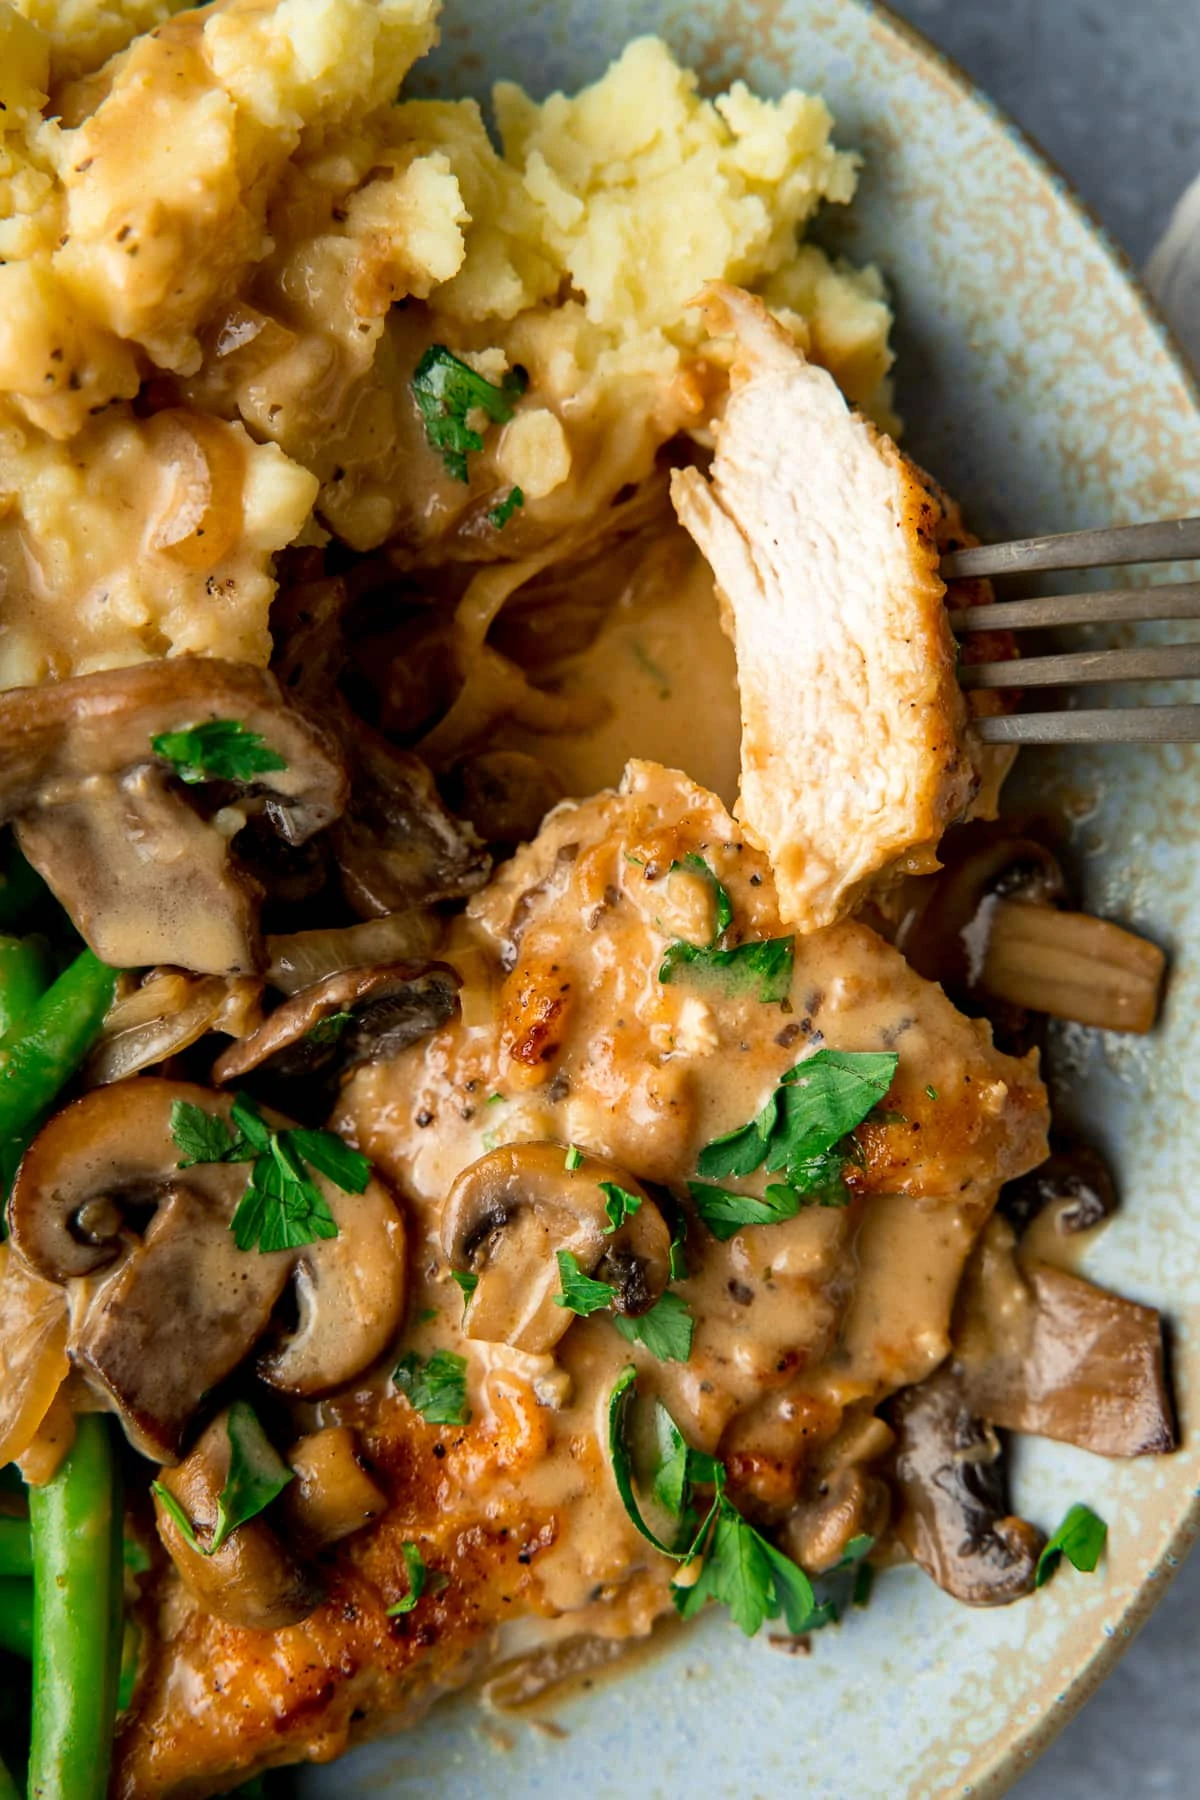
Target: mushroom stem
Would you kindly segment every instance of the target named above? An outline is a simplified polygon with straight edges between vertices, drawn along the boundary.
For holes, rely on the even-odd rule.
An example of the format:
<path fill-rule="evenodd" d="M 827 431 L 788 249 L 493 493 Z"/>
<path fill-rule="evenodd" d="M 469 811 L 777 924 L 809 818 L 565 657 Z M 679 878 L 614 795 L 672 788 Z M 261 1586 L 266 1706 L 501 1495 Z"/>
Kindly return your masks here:
<path fill-rule="evenodd" d="M 996 899 L 992 906 L 981 984 L 993 997 L 1026 1008 L 1103 1029 L 1146 1033 L 1155 1023 L 1165 963 L 1164 953 L 1150 942 L 1103 919 L 1023 901 Z"/>

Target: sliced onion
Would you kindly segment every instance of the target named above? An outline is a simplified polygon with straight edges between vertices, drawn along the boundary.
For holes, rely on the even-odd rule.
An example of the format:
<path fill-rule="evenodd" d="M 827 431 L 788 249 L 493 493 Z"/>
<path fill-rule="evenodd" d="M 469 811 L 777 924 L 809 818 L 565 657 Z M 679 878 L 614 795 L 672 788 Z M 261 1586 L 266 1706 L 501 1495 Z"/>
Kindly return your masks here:
<path fill-rule="evenodd" d="M 335 973 L 352 968 L 384 963 L 422 960 L 433 954 L 441 940 L 443 927 L 440 917 L 430 909 L 414 908 L 338 929 L 312 930 L 267 938 L 267 982 L 291 996 Z"/>
<path fill-rule="evenodd" d="M 7 1244 L 0 1244 L 0 1467 L 22 1455 L 35 1436 L 70 1368 L 66 1353 L 68 1311 L 65 1290 L 31 1273 Z"/>
<path fill-rule="evenodd" d="M 146 425 L 160 465 L 167 473 L 166 504 L 151 533 L 150 544 L 195 571 L 211 568 L 235 545 L 242 526 L 242 488 L 246 461 L 237 437 L 228 425 L 177 409 L 157 413 Z"/>
<path fill-rule="evenodd" d="M 246 1037 L 262 1023 L 262 981 L 252 977 L 193 976 L 180 971 L 167 971 L 154 975 L 141 986 L 117 1001 L 106 1016 L 103 1031 L 85 1066 L 85 1081 L 92 1086 L 109 1084 L 153 1066 L 189 1047 L 210 1031 L 218 1031 L 237 1038 Z"/>

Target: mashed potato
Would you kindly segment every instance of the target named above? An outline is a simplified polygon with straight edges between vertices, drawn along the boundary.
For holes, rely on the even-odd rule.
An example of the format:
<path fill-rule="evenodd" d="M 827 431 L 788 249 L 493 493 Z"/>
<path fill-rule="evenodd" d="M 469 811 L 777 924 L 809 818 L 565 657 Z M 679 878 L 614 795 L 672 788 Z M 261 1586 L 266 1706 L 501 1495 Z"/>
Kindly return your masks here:
<path fill-rule="evenodd" d="M 649 474 L 660 445 L 683 429 L 702 432 L 721 403 L 725 372 L 686 306 L 703 279 L 719 276 L 758 290 L 857 403 L 886 411 L 889 313 L 875 274 L 836 266 L 799 236 L 819 202 L 851 200 L 856 159 L 832 146 L 828 108 L 799 92 L 759 101 L 741 83 L 711 103 L 659 40 L 638 39 L 592 88 L 537 104 L 509 83 L 495 90 L 501 149 L 492 145 L 475 102 L 394 102 L 406 73 L 436 39 L 436 0 L 231 0 L 173 17 L 173 0 L 0 0 L 0 686 L 186 651 L 265 660 L 273 553 L 304 529 L 421 564 L 535 556 Z M 490 430 L 464 484 L 430 451 L 409 383 L 422 352 L 442 342 L 494 379 L 520 364 L 530 383 L 510 424 Z M 181 547 L 179 520 L 204 514 L 207 491 L 240 526 Z M 488 514 L 515 485 L 525 498 L 502 539 Z"/>

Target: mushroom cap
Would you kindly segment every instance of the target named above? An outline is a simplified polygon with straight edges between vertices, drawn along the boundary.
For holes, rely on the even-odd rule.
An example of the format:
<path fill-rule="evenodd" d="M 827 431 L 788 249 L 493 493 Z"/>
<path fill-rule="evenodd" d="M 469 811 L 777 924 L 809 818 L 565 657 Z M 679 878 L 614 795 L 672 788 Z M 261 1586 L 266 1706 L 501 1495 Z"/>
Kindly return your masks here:
<path fill-rule="evenodd" d="M 153 737 L 221 719 L 238 721 L 284 759 L 285 768 L 258 775 L 250 786 L 266 798 L 267 813 L 278 834 L 296 845 L 331 823 L 345 805 L 346 781 L 340 758 L 324 732 L 286 704 L 274 675 L 255 667 L 207 658 L 176 658 L 0 694 L 0 820 L 14 820 L 22 849 L 61 900 L 93 950 L 113 966 L 132 968 L 167 962 L 209 974 L 251 972 L 259 960 L 256 920 L 258 886 L 230 859 L 230 832 L 202 819 L 152 752 Z M 227 808 L 221 824 L 239 823 L 238 814 Z"/>
<path fill-rule="evenodd" d="M 140 1076 L 97 1089 L 57 1114 L 33 1142 L 21 1163 L 8 1206 L 12 1245 L 30 1267 L 57 1283 L 78 1282 L 70 1353 L 91 1382 L 110 1396 L 134 1447 L 162 1462 L 176 1460 L 189 1423 L 207 1393 L 243 1362 L 270 1327 L 272 1313 L 290 1280 L 296 1285 L 300 1324 L 263 1356 L 262 1375 L 289 1393 L 322 1392 L 354 1377 L 380 1354 L 400 1324 L 405 1299 L 406 1259 L 403 1226 L 391 1196 L 376 1178 L 360 1196 L 345 1193 L 317 1172 L 310 1172 L 338 1224 L 338 1235 L 288 1252 L 239 1251 L 229 1225 L 250 1177 L 245 1163 L 206 1163 L 179 1170 L 180 1150 L 171 1133 L 172 1107 L 182 1100 L 228 1120 L 232 1100 L 206 1089 Z M 125 1215 L 154 1210 L 141 1236 Z M 288 1123 L 264 1114 L 272 1129 Z"/>
<path fill-rule="evenodd" d="M 666 1289 L 670 1270 L 670 1231 L 657 1206 L 626 1170 L 587 1155 L 572 1169 L 567 1166 L 568 1146 L 545 1141 L 512 1144 L 493 1150 L 463 1171 L 449 1192 L 441 1223 L 441 1246 L 452 1269 L 479 1277 L 463 1316 L 467 1336 L 507 1344 L 534 1355 L 551 1351 L 575 1316 L 554 1302 L 560 1291 L 557 1252 L 571 1252 L 584 1273 L 614 1284 L 614 1311 L 631 1316 L 646 1312 Z M 610 1227 L 604 1183 L 614 1184 L 635 1197 L 640 1204 L 617 1230 Z"/>
<path fill-rule="evenodd" d="M 256 1631 L 277 1631 L 307 1618 L 324 1597 L 318 1580 L 301 1566 L 262 1516 L 238 1526 L 213 1555 L 192 1548 L 158 1495 L 153 1496 L 159 1535 L 186 1586 L 202 1607 L 231 1624 Z M 229 1474 L 230 1446 L 226 1423 L 227 1411 L 214 1418 L 183 1463 L 160 1472 L 160 1480 L 200 1532 L 215 1527 L 218 1497 Z"/>
<path fill-rule="evenodd" d="M 900 1505 L 895 1534 L 916 1560 L 948 1594 L 970 1605 L 1003 1605 L 1032 1591 L 1045 1536 L 1030 1523 L 1010 1513 L 1002 1451 L 995 1434 L 979 1424 L 968 1403 L 962 1383 L 951 1369 L 944 1367 L 928 1379 L 895 1395 L 887 1411 L 897 1435 L 893 1472 Z"/>
<path fill-rule="evenodd" d="M 366 1526 L 386 1509 L 387 1499 L 358 1458 L 354 1431 L 345 1426 L 329 1426 L 301 1438 L 287 1453 L 287 1460 L 297 1477 L 283 1492 L 282 1501 L 292 1542 L 306 1554 L 314 1553 Z"/>
<path fill-rule="evenodd" d="M 460 977 L 448 964 L 396 963 L 343 970 L 305 989 L 278 1007 L 255 1032 L 227 1047 L 212 1070 L 213 1081 L 220 1085 L 239 1080 L 252 1071 L 269 1074 L 275 1084 L 336 1079 L 367 1061 L 394 1057 L 415 1041 L 445 1025 L 456 1009 Z M 343 1027 L 321 1034 L 322 1022 L 350 1014 Z"/>

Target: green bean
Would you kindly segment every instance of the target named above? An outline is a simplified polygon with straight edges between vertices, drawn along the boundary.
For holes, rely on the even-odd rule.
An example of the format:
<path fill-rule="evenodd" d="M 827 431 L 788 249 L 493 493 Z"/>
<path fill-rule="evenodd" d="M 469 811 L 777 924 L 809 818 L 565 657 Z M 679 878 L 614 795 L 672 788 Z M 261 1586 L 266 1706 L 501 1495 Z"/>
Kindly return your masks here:
<path fill-rule="evenodd" d="M 27 1520 L 6 1516 L 0 1516 L 0 1577 L 29 1577 L 33 1567 L 30 1540 L 30 1528 Z"/>
<path fill-rule="evenodd" d="M 29 1661 L 32 1653 L 33 1588 L 31 1582 L 26 1579 L 0 1579 L 0 1648 Z"/>
<path fill-rule="evenodd" d="M 0 847 L 0 929 L 10 929 L 30 919 L 45 907 L 53 904 L 48 888 L 41 877 L 26 860 L 9 831 Z"/>
<path fill-rule="evenodd" d="M 4 1764 L 0 1761 L 0 1800 L 20 1800 L 17 1787 L 11 1775 Z"/>
<path fill-rule="evenodd" d="M 26 1135 L 84 1059 L 96 1036 L 115 992 L 116 973 L 98 960 L 90 950 L 83 950 L 39 1000 L 24 1020 L 10 1028 L 0 1039 L 0 1145 L 10 1152 Z"/>
<path fill-rule="evenodd" d="M 0 935 L 0 1035 L 6 1033 L 26 1017 L 49 984 L 50 975 L 48 945 L 42 936 L 16 937 Z"/>
<path fill-rule="evenodd" d="M 75 1443 L 51 1481 L 30 1491 L 34 1561 L 33 1708 L 29 1800 L 104 1800 L 108 1779 L 120 1648 L 121 1518 L 115 1460 L 108 1420 L 97 1413 L 77 1418 Z"/>

